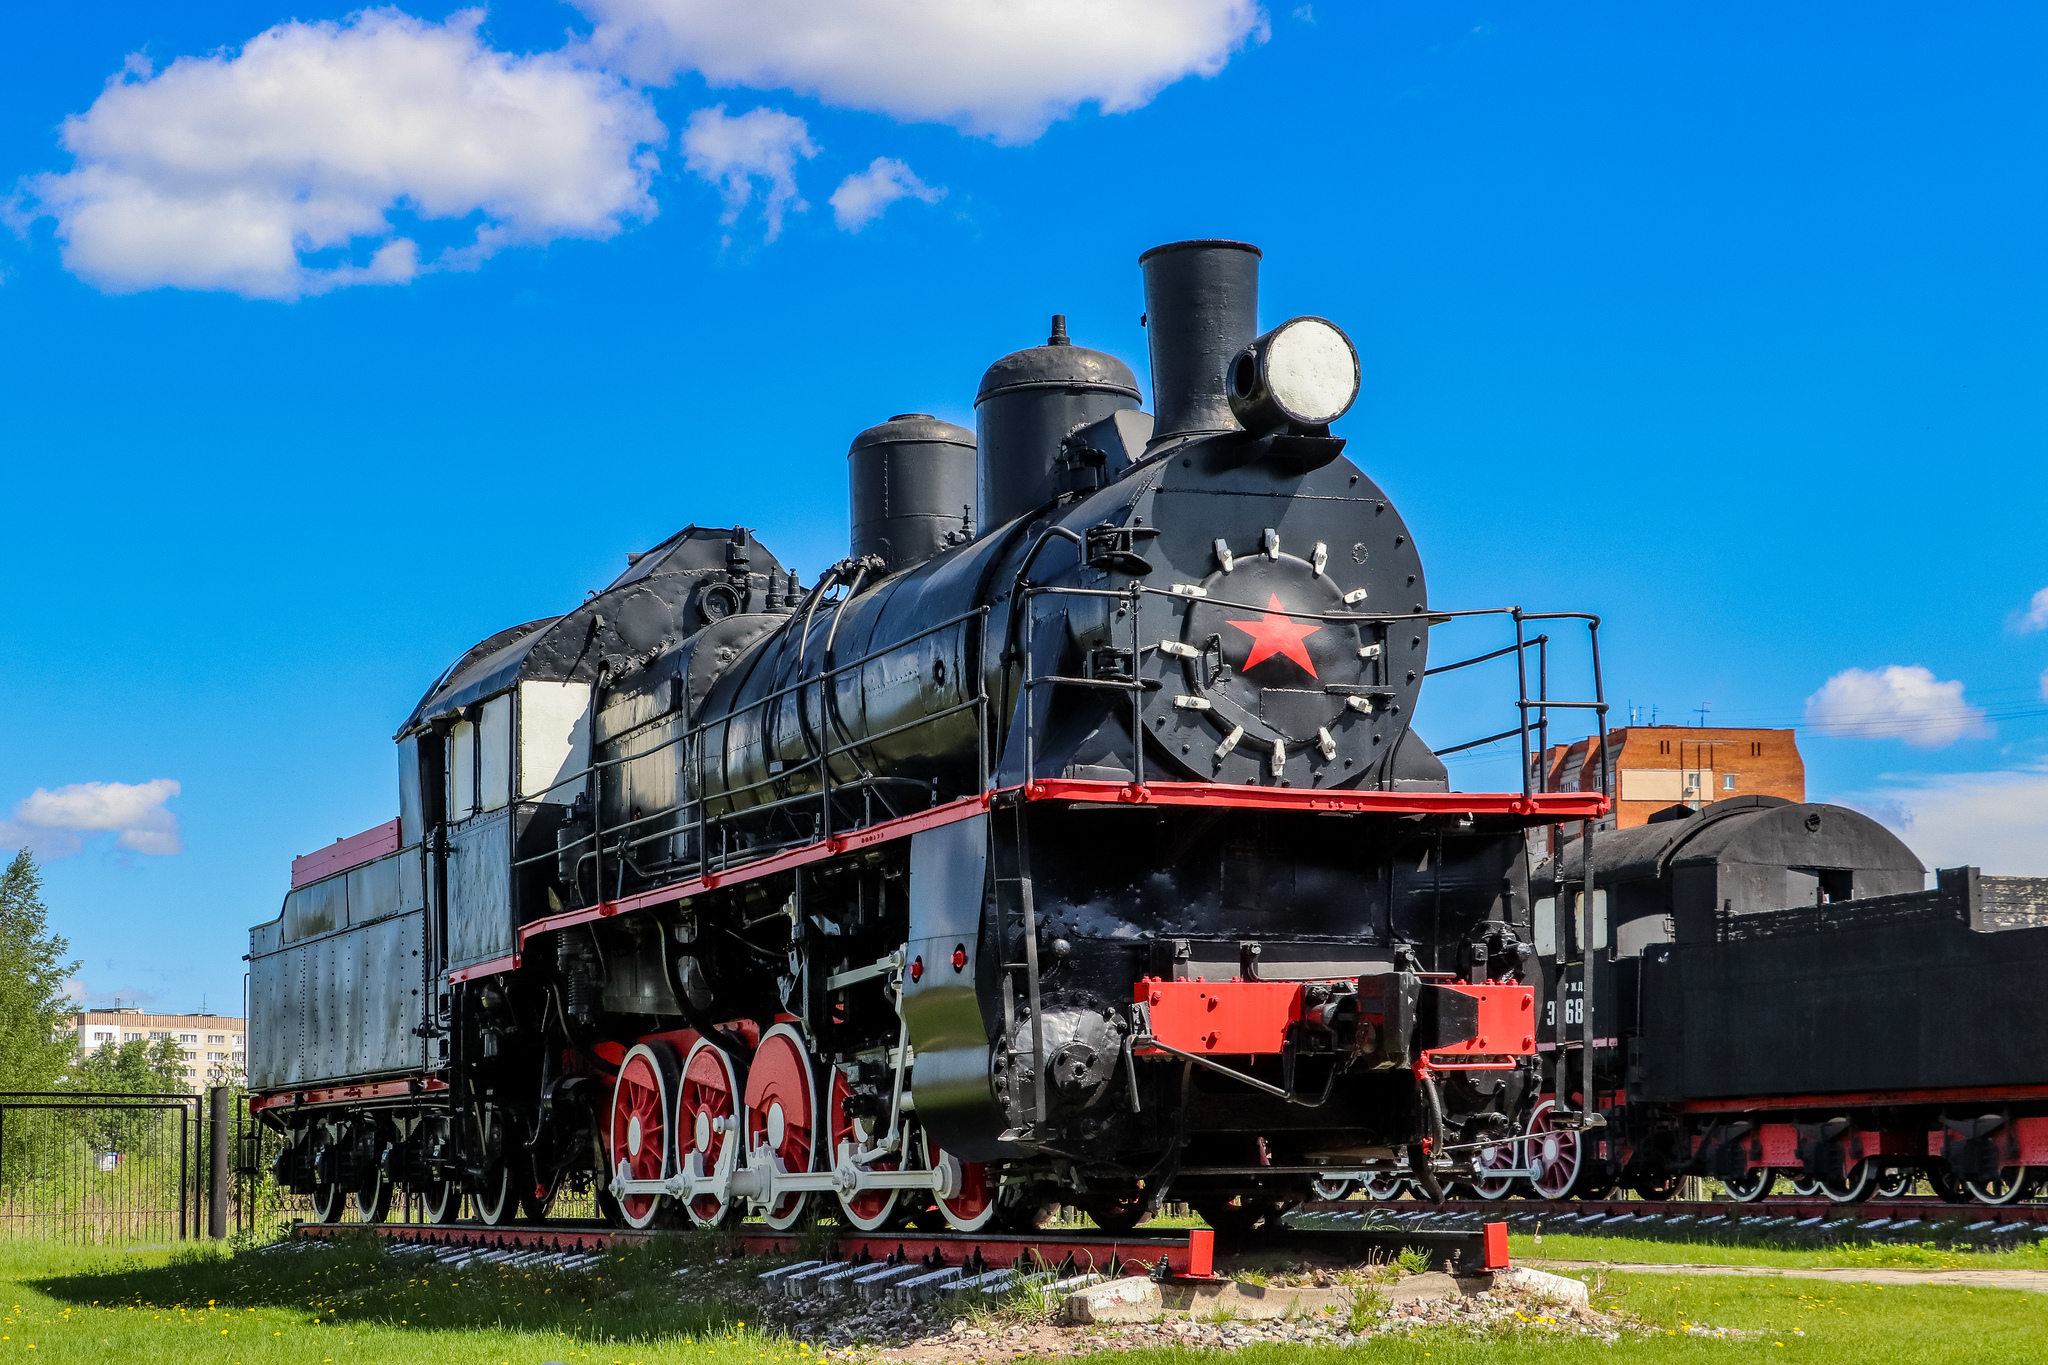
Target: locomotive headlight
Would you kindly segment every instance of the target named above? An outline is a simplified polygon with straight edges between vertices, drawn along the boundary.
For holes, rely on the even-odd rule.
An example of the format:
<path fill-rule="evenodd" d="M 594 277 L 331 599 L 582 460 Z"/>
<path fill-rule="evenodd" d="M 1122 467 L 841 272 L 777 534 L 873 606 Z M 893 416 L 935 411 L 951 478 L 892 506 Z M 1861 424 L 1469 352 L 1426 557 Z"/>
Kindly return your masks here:
<path fill-rule="evenodd" d="M 1234 361 L 1228 374 L 1228 397 L 1233 413 L 1246 430 L 1262 434 L 1287 426 L 1299 429 L 1326 427 L 1349 410 L 1358 393 L 1362 379 L 1358 357 L 1347 335 L 1333 323 L 1319 317 L 1307 316 L 1290 320 L 1253 341 Z"/>

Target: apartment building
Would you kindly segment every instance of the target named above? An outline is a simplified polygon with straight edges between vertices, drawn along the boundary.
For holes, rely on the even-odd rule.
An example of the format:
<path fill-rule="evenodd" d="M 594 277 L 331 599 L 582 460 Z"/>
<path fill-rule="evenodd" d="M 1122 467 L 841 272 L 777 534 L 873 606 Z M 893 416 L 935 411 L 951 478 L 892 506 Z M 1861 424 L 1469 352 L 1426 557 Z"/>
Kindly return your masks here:
<path fill-rule="evenodd" d="M 1805 800 L 1805 773 L 1794 730 L 1687 726 L 1629 726 L 1609 731 L 1606 769 L 1616 809 L 1601 827 L 1627 828 L 1645 824 L 1654 813 L 1678 805 L 1698 807 L 1739 795 L 1769 795 L 1797 802 Z M 1598 790 L 1602 782 L 1597 739 L 1587 738 L 1570 745 L 1554 746 L 1536 762 L 1541 764 L 1535 776 L 1539 788 L 1557 791 Z"/>
<path fill-rule="evenodd" d="M 110 1008 L 85 1010 L 74 1016 L 69 1031 L 76 1035 L 81 1052 L 91 1052 L 108 1044 L 169 1039 L 175 1041 L 184 1055 L 183 1079 L 194 1088 L 236 1082 L 246 1074 L 246 1025 L 244 1019 L 208 1014 L 155 1014 L 136 1007 L 122 1007 L 118 1003 Z"/>

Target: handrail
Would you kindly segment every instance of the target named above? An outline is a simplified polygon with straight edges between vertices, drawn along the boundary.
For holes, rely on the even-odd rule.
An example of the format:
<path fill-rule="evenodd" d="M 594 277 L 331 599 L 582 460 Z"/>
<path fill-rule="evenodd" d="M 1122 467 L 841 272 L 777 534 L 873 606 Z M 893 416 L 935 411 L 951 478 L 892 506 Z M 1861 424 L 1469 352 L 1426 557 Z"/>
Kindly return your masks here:
<path fill-rule="evenodd" d="M 1521 781 L 1524 796 L 1533 794 L 1533 766 L 1529 740 L 1530 714 L 1534 710 L 1540 752 L 1547 752 L 1550 709 L 1593 711 L 1599 736 L 1602 795 L 1609 795 L 1606 747 L 1606 717 L 1609 707 L 1605 700 L 1597 631 L 1602 619 L 1597 614 L 1573 611 L 1529 612 L 1515 606 L 1508 607 L 1384 614 L 1325 613 L 1280 609 L 1278 613 L 1294 619 L 1354 625 L 1383 625 L 1405 620 L 1427 620 L 1433 625 L 1466 618 L 1505 616 L 1513 622 L 1515 642 L 1481 655 L 1423 671 L 1425 677 L 1513 655 L 1517 666 L 1516 728 L 1433 751 L 1439 755 L 1459 752 L 1517 736 L 1522 744 Z M 1594 700 L 1559 700 L 1548 696 L 1548 651 L 1553 639 L 1547 633 L 1530 638 L 1523 630 L 1528 622 L 1553 621 L 1585 621 L 1593 670 Z M 1197 597 L 1133 582 L 1126 590 L 1026 584 L 1020 571 L 1016 588 L 1022 599 L 1045 594 L 1132 600 L 1131 624 L 1134 659 L 1140 651 L 1135 597 L 1144 594 L 1263 613 L 1274 609 L 1210 596 Z M 1142 686 L 1117 681 L 1060 677 L 1032 677 L 1029 645 L 1035 614 L 1013 609 L 1010 626 L 1021 613 L 1027 642 L 1022 693 L 1027 699 L 1038 686 L 1070 685 L 1133 693 L 1133 772 L 1143 781 Z M 1035 776 L 1035 708 L 1027 701 L 1024 719 L 1026 776 Z M 1525 654 L 1533 647 L 1539 654 L 1539 692 L 1530 698 Z M 1034 546 L 1033 555 L 1046 543 L 1050 531 Z"/>
<path fill-rule="evenodd" d="M 600 770 L 650 756 L 694 736 L 700 736 L 717 726 L 724 725 L 823 680 L 866 665 L 913 642 L 986 614 L 987 608 L 981 607 L 960 614 L 902 638 L 885 647 L 782 687 L 720 717 L 689 728 L 652 747 L 614 759 L 594 760 L 586 767 L 543 788 L 520 795 L 520 801 L 535 801 L 550 792 L 582 780 Z M 651 721 L 624 732 L 614 740 L 634 733 L 655 722 Z"/>
<path fill-rule="evenodd" d="M 575 853 L 578 874 L 586 860 L 596 860 L 598 896 L 603 897 L 606 854 L 625 857 L 629 851 L 685 832 L 693 817 L 696 829 L 694 857 L 686 862 L 703 871 L 714 862 L 708 834 L 728 821 L 814 803 L 819 807 L 820 837 L 830 837 L 834 793 L 855 790 L 870 794 L 880 784 L 928 787 L 923 781 L 867 773 L 841 783 L 832 778 L 832 760 L 903 733 L 968 711 L 985 712 L 987 700 L 982 669 L 972 668 L 974 696 L 874 733 L 840 739 L 829 713 L 819 717 L 825 743 L 814 745 L 805 729 L 807 757 L 755 781 L 710 794 L 703 749 L 712 731 L 766 711 L 790 697 L 818 687 L 822 709 L 831 712 L 830 687 L 838 678 L 931 637 L 988 615 L 986 606 L 962 612 L 844 662 L 832 662 L 829 647 L 816 674 L 805 675 L 738 708 L 679 731 L 660 742 L 626 754 L 591 761 L 585 767 L 519 799 L 534 803 L 552 792 L 586 780 L 592 781 L 591 830 L 548 850 L 511 861 L 514 869 L 559 859 L 566 853 Z M 602 823 L 601 794 L 594 787 L 604 771 L 657 755 L 679 744 L 697 750 L 683 759 L 697 780 L 683 785 L 696 796 L 608 827 Z M 736 799 L 813 770 L 818 776 L 818 789 L 733 809 Z M 656 821 L 673 823 L 653 833 L 623 837 Z M 633 737 L 663 717 L 624 730 L 619 738 Z M 986 790 L 989 777 L 985 761 L 978 765 L 977 784 Z M 714 814 L 710 808 L 714 799 L 728 804 L 728 810 Z M 856 585 L 865 574 L 865 566 L 854 565 Z M 830 632 L 835 638 L 840 616 L 835 610 Z M 985 734 L 986 716 L 977 717 L 977 730 Z M 884 807 L 893 818 L 894 808 L 884 799 Z M 823 595 L 823 583 L 810 604 Z M 842 612 L 846 598 L 834 604 Z"/>
<path fill-rule="evenodd" d="M 804 604 L 802 633 L 806 640 L 820 603 L 831 601 L 832 617 L 816 673 L 798 665 L 795 679 L 737 708 L 689 726 L 632 753 L 599 759 L 519 799 L 531 803 L 582 781 L 591 783 L 592 828 L 553 848 L 512 862 L 518 868 L 575 855 L 578 866 L 595 859 L 601 897 L 609 860 L 662 840 L 691 836 L 688 853 L 670 867 L 731 867 L 735 852 L 711 846 L 735 820 L 752 821 L 809 806 L 817 812 L 808 838 L 830 837 L 840 797 L 861 793 L 868 808 L 851 816 L 858 827 L 872 819 L 878 801 L 886 819 L 898 815 L 897 803 L 879 791 L 884 786 L 915 787 L 941 800 L 937 782 L 872 773 L 858 751 L 966 712 L 977 712 L 977 786 L 982 795 L 995 789 L 990 746 L 1006 718 L 992 714 L 986 640 L 975 653 L 973 696 L 871 734 L 852 735 L 835 715 L 835 683 L 847 674 L 992 613 L 985 603 L 843 661 L 833 659 L 833 645 L 854 592 L 829 600 L 832 587 L 864 581 L 869 566 L 848 560 L 823 576 Z M 1526 612 L 1517 607 L 1382 613 L 1284 611 L 1289 618 L 1359 626 L 1503 616 L 1514 622 L 1513 644 L 1423 671 L 1427 677 L 1513 656 L 1517 668 L 1516 727 L 1434 751 L 1444 756 L 1519 737 L 1522 751 L 1522 792 L 1529 796 L 1538 785 L 1537 756 L 1548 752 L 1550 710 L 1591 710 L 1599 738 L 1602 794 L 1611 786 L 1597 614 L 1582 612 Z M 1027 778 L 1035 772 L 1038 729 L 1034 695 L 1040 687 L 1076 686 L 1131 694 L 1134 776 L 1144 781 L 1144 680 L 1034 675 L 1035 599 L 1042 595 L 1110 599 L 1128 603 L 1131 657 L 1143 655 L 1138 605 L 1144 595 L 1262 612 L 1272 608 L 1131 583 L 1118 589 L 1033 583 L 1028 576 L 1041 552 L 1057 538 L 1085 549 L 1085 539 L 1063 526 L 1041 531 L 1013 578 L 1000 655 L 1002 697 L 1018 696 L 1026 712 L 1007 721 L 1021 725 Z M 799 717 L 804 756 L 752 781 L 711 791 L 709 739 L 766 715 L 793 696 L 805 703 L 814 688 L 819 699 L 818 735 Z M 605 771 L 659 754 L 683 744 L 684 799 L 607 827 L 602 820 L 599 784 Z M 1548 689 L 1550 634 L 1526 635 L 1528 623 L 1579 620 L 1587 624 L 1594 679 L 1594 700 L 1554 698 Z M 607 738 L 606 745 L 631 742 L 678 713 L 673 709 Z M 763 800 L 756 793 L 802 781 L 812 789 Z M 836 779 L 834 763 L 852 755 L 857 776 Z M 1531 697 L 1527 652 L 1537 650 L 1536 693 Z"/>

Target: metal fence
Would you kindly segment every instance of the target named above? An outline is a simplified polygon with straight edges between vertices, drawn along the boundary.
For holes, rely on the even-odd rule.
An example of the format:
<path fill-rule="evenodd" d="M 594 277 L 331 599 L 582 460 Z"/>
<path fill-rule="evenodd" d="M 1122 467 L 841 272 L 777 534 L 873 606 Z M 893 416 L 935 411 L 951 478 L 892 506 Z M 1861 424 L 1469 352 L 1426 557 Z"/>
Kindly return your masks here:
<path fill-rule="evenodd" d="M 168 1094 L 0 1092 L 0 1239 L 30 1238 L 107 1245 L 180 1240 L 200 1234 L 205 1157 L 213 1126 L 205 1121 L 197 1094 Z"/>

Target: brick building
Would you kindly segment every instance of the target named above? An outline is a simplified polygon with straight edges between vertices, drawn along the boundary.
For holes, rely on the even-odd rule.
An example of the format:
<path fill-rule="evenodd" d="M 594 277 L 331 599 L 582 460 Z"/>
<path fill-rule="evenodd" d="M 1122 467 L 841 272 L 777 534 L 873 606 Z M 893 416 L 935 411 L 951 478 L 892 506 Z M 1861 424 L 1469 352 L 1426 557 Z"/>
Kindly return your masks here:
<path fill-rule="evenodd" d="M 1630 726 L 1609 731 L 1607 755 L 1617 810 L 1600 826 L 1626 828 L 1645 824 L 1653 813 L 1681 804 L 1697 807 L 1739 795 L 1767 795 L 1805 801 L 1805 770 L 1793 730 L 1671 726 Z M 1547 789 L 1564 791 L 1595 790 L 1601 785 L 1596 739 L 1590 737 L 1570 745 L 1554 746 L 1539 759 L 1538 781 L 1548 775 Z"/>
<path fill-rule="evenodd" d="M 205 1014 L 154 1014 L 116 1004 L 110 1008 L 84 1011 L 74 1016 L 65 1032 L 74 1033 L 81 1053 L 90 1053 L 107 1044 L 175 1039 L 184 1055 L 183 1080 L 194 1087 L 238 1082 L 246 1073 L 246 1028 L 244 1019 Z"/>

